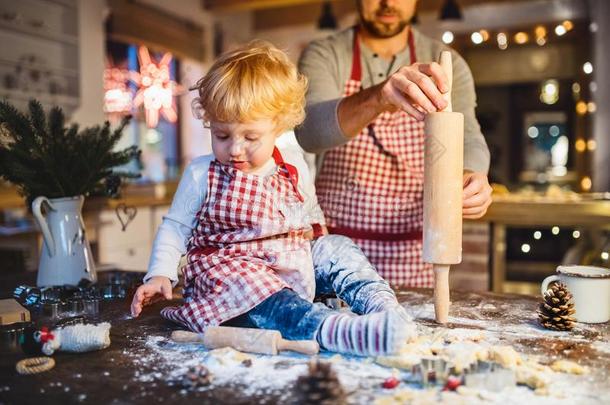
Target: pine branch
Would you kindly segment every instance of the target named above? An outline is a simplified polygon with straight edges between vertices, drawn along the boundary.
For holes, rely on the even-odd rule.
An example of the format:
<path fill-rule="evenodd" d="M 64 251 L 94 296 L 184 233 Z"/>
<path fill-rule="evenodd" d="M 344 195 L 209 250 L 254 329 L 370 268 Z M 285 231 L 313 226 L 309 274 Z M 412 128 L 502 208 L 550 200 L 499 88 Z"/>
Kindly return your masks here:
<path fill-rule="evenodd" d="M 113 170 L 139 158 L 140 152 L 136 145 L 121 150 L 113 151 L 121 138 L 123 129 L 129 121 L 130 117 L 124 118 L 119 126 L 112 131 L 108 122 L 101 126 L 88 127 L 80 130 L 77 125 L 65 126 L 65 116 L 60 108 L 53 108 L 46 118 L 40 102 L 33 100 L 29 104 L 29 115 L 24 115 L 8 102 L 0 102 L 0 124 L 2 128 L 0 142 L 0 177 L 16 185 L 18 189 L 29 201 L 42 194 L 50 198 L 67 197 L 75 195 L 97 193 L 109 186 L 108 178 L 120 179 L 140 177 L 138 173 Z M 117 195 L 117 181 L 114 179 L 112 187 L 110 194 Z"/>

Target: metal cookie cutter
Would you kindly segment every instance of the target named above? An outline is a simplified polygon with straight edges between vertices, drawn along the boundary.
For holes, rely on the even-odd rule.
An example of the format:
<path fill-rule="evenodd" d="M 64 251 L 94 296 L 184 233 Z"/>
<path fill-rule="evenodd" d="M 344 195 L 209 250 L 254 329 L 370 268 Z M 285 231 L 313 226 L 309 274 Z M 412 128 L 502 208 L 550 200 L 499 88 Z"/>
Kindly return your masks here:
<path fill-rule="evenodd" d="M 83 299 L 84 311 L 84 313 L 88 315 L 98 315 L 100 310 L 100 298 L 98 297 L 92 296 L 88 296 Z"/>
<path fill-rule="evenodd" d="M 20 322 L 12 324 L 0 326 L 0 352 L 20 352 L 20 345 L 23 339 L 24 332 L 27 327 L 30 327 L 34 324 L 30 322 Z"/>
<path fill-rule="evenodd" d="M 495 362 L 483 361 L 479 360 L 478 362 L 473 364 L 469 369 L 465 370 L 464 382 L 467 387 L 488 390 L 486 391 L 498 392 L 507 387 L 512 387 L 516 385 L 516 376 L 514 370 L 507 369 Z"/>
<path fill-rule="evenodd" d="M 119 298 L 125 298 L 126 294 L 126 289 L 123 285 L 117 284 L 108 284 L 102 287 L 102 292 L 103 298 L 107 300 Z"/>
<path fill-rule="evenodd" d="M 44 317 L 53 318 L 58 318 L 60 313 L 62 302 L 58 299 L 43 299 L 40 301 L 39 308 L 40 312 Z"/>
<path fill-rule="evenodd" d="M 444 385 L 450 375 L 457 375 L 455 368 L 452 364 L 441 358 L 433 357 L 427 357 L 421 359 L 420 363 L 414 366 L 412 370 L 412 374 L 418 382 L 419 382 L 425 387 L 436 385 Z"/>
<path fill-rule="evenodd" d="M 13 292 L 13 296 L 17 301 L 26 306 L 36 305 L 40 300 L 42 294 L 40 289 L 36 287 L 24 285 L 19 285 Z"/>
<path fill-rule="evenodd" d="M 82 298 L 77 296 L 72 296 L 74 297 L 68 298 L 64 301 L 63 302 L 63 308 L 64 312 L 71 313 L 82 313 L 84 309 L 84 303 Z"/>
<path fill-rule="evenodd" d="M 46 287 L 41 290 L 41 302 L 44 301 L 51 301 L 58 300 L 58 301 L 62 299 L 63 292 L 63 288 L 61 287 Z"/>

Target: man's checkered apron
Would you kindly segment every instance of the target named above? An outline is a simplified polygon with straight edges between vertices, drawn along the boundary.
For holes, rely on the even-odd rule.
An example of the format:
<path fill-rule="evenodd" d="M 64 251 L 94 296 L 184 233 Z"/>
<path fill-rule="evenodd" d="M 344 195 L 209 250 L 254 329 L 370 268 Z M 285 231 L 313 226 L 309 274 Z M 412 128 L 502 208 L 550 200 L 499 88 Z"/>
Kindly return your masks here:
<path fill-rule="evenodd" d="M 384 112 L 349 142 L 342 146 L 328 151 L 325 155 L 316 182 L 318 198 L 325 215 L 330 233 L 342 234 L 353 238 L 385 279 L 393 285 L 402 285 L 416 287 L 433 287 L 432 265 L 423 264 L 422 257 L 424 138 L 424 125 L 402 111 L 392 113 Z M 344 86 L 344 96 L 349 96 L 361 90 L 361 67 L 359 38 L 355 29 L 351 77 Z M 410 61 L 415 62 L 413 35 L 409 34 Z"/>
<path fill-rule="evenodd" d="M 161 313 L 165 318 L 180 323 L 197 332 L 201 332 L 208 326 L 217 325 L 248 311 L 282 288 L 291 288 L 306 300 L 313 301 L 315 284 L 309 239 L 304 234 L 312 228 L 304 211 L 303 198 L 297 188 L 298 174 L 295 167 L 284 162 L 277 147 L 272 154 L 278 166 L 277 173 L 266 177 L 248 174 L 213 160 L 209 168 L 207 197 L 198 214 L 198 222 L 188 245 L 187 263 L 182 269 L 184 280 L 184 302 L 181 306 L 164 308 Z"/>

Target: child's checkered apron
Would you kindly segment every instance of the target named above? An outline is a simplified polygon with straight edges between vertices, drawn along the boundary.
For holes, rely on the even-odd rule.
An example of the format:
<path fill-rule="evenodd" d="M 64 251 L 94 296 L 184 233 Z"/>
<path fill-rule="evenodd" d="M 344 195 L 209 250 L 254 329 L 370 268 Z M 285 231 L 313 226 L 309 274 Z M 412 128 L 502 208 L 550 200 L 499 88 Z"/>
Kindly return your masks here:
<path fill-rule="evenodd" d="M 213 160 L 209 168 L 207 197 L 198 214 L 198 222 L 188 245 L 187 263 L 182 269 L 185 287 L 184 292 L 185 303 L 180 306 L 165 308 L 161 313 L 165 318 L 182 324 L 194 331 L 201 332 L 208 326 L 217 325 L 248 311 L 273 294 L 284 288 L 292 288 L 303 298 L 310 301 L 314 298 L 315 284 L 309 239 L 305 236 L 305 232 L 312 229 L 304 210 L 303 199 L 297 188 L 298 174 L 295 167 L 284 162 L 277 147 L 272 154 L 278 166 L 277 173 L 266 177 L 248 174 Z"/>
<path fill-rule="evenodd" d="M 432 265 L 424 264 L 421 257 L 423 216 L 424 125 L 402 111 L 392 113 L 384 112 L 350 141 L 344 145 L 330 150 L 325 155 L 316 182 L 318 200 L 324 212 L 330 233 L 342 234 L 353 238 L 385 279 L 392 284 L 419 287 L 431 287 L 433 283 Z M 360 48 L 356 29 L 354 37 L 351 78 L 345 83 L 343 96 L 349 96 L 361 90 L 361 71 Z M 413 36 L 410 32 L 409 39 L 411 62 L 416 62 Z"/>

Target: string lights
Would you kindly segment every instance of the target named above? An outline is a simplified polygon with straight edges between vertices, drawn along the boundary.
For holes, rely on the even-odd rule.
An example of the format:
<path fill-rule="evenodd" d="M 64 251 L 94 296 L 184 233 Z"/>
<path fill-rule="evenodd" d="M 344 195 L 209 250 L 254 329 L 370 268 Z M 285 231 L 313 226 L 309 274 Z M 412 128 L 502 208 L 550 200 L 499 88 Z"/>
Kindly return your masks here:
<path fill-rule="evenodd" d="M 498 49 L 502 51 L 506 50 L 511 46 L 524 46 L 532 43 L 542 48 L 559 37 L 564 37 L 574 30 L 575 24 L 570 20 L 564 20 L 559 23 L 551 24 L 537 24 L 528 29 L 522 27 L 518 30 L 500 30 L 492 32 L 486 29 L 479 29 L 459 38 L 450 31 L 444 31 L 441 38 L 445 44 L 469 40 L 475 46 L 491 46 L 496 45 Z M 584 60 L 581 67 L 582 71 L 581 83 L 575 81 L 571 86 L 572 94 L 576 116 L 579 120 L 586 119 L 586 115 L 593 114 L 598 110 L 595 102 L 587 99 L 587 88 L 593 94 L 597 89 L 597 84 L 589 78 L 594 73 L 594 65 L 589 61 Z M 550 105 L 556 104 L 559 100 L 560 84 L 558 80 L 550 78 L 542 82 L 540 88 L 540 101 L 545 104 Z M 589 140 L 581 135 L 574 141 L 574 148 L 578 154 L 595 151 L 597 147 L 595 140 Z M 582 191 L 589 191 L 593 185 L 590 176 L 584 176 L 579 179 Z M 539 137 L 539 130 L 535 127 L 530 127 L 527 131 L 528 138 L 535 139 Z M 548 133 L 560 141 L 568 138 L 560 135 L 558 131 L 551 128 Z M 597 23 L 591 23 L 588 27 L 589 32 L 596 32 L 598 28 Z M 564 142 L 567 148 L 570 143 Z M 487 41 L 493 37 L 495 41 Z"/>
<path fill-rule="evenodd" d="M 500 50 L 504 50 L 508 48 L 509 44 L 509 38 L 517 45 L 524 45 L 534 41 L 537 45 L 542 46 L 546 45 L 549 40 L 549 31 L 554 32 L 558 38 L 565 35 L 574 29 L 574 23 L 568 19 L 553 27 L 549 28 L 540 24 L 533 27 L 532 31 L 522 30 L 513 33 L 510 37 L 508 32 L 504 31 L 495 32 L 495 37 L 497 45 Z M 471 33 L 469 37 L 471 42 L 475 45 L 480 45 L 488 41 L 494 34 L 486 29 L 481 29 Z M 441 40 L 446 44 L 454 43 L 455 35 L 452 31 L 444 31 L 441 35 Z"/>

